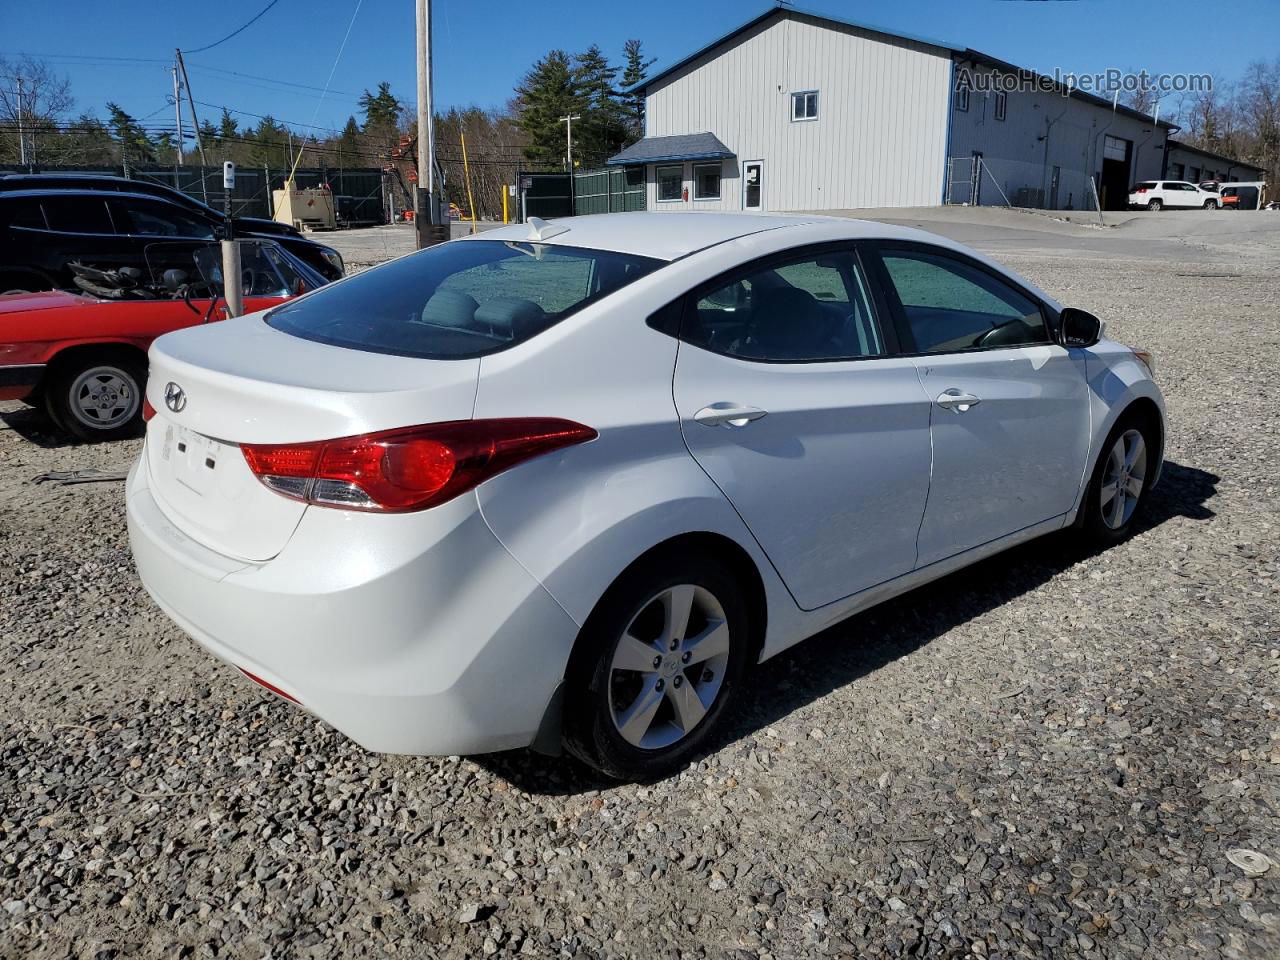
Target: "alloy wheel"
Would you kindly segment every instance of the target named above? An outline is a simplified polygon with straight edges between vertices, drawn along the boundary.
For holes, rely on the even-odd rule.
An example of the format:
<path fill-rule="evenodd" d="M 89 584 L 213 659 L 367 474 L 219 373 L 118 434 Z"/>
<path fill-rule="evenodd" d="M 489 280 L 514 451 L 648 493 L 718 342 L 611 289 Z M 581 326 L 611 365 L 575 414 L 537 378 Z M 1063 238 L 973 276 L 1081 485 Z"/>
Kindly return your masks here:
<path fill-rule="evenodd" d="M 1133 516 L 1144 489 L 1147 464 L 1147 449 L 1142 433 L 1135 429 L 1129 429 L 1118 437 L 1109 454 L 1100 492 L 1100 507 L 1103 521 L 1110 529 L 1117 530 L 1125 526 Z"/>
<path fill-rule="evenodd" d="M 657 751 L 675 744 L 693 731 L 713 706 L 724 682 L 731 648 L 730 628 L 722 605 L 710 591 L 700 585 L 682 584 L 665 588 L 641 606 L 618 640 L 609 671 L 609 710 L 618 734 L 634 747 Z"/>
<path fill-rule="evenodd" d="M 140 402 L 137 387 L 130 376 L 120 369 L 110 366 L 99 366 L 84 370 L 72 382 L 70 389 L 70 412 L 84 425 L 96 430 L 108 430 L 122 425 L 135 415 Z"/>

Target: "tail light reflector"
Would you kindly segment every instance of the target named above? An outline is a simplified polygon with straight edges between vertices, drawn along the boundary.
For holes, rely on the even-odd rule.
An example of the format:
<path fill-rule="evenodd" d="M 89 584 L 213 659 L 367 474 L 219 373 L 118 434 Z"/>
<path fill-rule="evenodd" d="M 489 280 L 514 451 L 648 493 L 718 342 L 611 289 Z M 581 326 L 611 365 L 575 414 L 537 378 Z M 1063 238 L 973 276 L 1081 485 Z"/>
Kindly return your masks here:
<path fill-rule="evenodd" d="M 241 673 L 253 682 L 259 685 L 273 693 L 287 700 L 300 705 L 300 701 L 283 690 L 271 683 L 241 667 L 237 667 Z"/>
<path fill-rule="evenodd" d="M 265 485 L 281 495 L 322 506 L 381 512 L 405 512 L 425 509 L 445 502 L 521 462 L 561 448 L 595 439 L 598 432 L 581 424 L 556 418 L 508 418 L 437 423 L 324 441 L 295 444 L 244 444 L 241 448 L 250 469 Z"/>
<path fill-rule="evenodd" d="M 156 410 L 144 393 L 142 404 L 142 417 L 144 422 L 146 422 L 153 418 L 156 414 Z"/>

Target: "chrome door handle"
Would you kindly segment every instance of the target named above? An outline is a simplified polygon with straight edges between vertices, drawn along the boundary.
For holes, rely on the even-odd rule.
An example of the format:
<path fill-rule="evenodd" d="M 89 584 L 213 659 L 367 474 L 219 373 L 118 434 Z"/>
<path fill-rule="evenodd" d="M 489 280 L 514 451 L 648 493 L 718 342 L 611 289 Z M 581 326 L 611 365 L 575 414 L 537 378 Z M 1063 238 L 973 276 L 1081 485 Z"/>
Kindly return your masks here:
<path fill-rule="evenodd" d="M 754 407 L 728 402 L 718 402 L 702 408 L 694 415 L 693 420 L 710 427 L 721 426 L 736 428 L 744 427 L 750 422 L 766 416 L 767 411 Z"/>
<path fill-rule="evenodd" d="M 977 405 L 982 401 L 979 397 L 951 388 L 941 394 L 936 398 L 936 402 L 939 406 L 957 413 L 967 412 L 972 407 Z"/>

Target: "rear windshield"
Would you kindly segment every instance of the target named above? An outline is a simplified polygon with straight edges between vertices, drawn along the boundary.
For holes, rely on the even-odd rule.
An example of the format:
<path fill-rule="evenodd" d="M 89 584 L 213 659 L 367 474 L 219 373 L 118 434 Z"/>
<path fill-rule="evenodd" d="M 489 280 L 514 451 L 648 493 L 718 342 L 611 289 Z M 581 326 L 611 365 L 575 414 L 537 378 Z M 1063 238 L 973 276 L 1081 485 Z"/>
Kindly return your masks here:
<path fill-rule="evenodd" d="M 564 318 L 663 265 L 663 260 L 565 246 L 506 241 L 471 240 L 436 246 L 364 272 L 269 312 L 267 324 L 301 338 L 365 351 L 435 359 L 469 358 L 496 352 L 532 338 Z"/>

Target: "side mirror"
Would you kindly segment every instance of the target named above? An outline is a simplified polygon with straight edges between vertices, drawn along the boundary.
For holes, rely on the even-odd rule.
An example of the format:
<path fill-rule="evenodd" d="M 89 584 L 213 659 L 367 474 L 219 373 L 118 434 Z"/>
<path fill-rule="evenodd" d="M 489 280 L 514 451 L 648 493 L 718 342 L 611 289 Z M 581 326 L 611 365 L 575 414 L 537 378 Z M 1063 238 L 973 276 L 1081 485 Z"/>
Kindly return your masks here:
<path fill-rule="evenodd" d="M 188 280 L 188 274 L 184 270 L 173 268 L 164 271 L 162 275 L 162 281 L 165 288 L 172 293 L 178 293 Z"/>
<path fill-rule="evenodd" d="M 293 287 L 293 296 L 301 296 L 307 292 L 306 282 L 300 277 L 294 280 Z"/>
<path fill-rule="evenodd" d="M 1102 335 L 1102 321 L 1095 316 L 1081 309 L 1067 307 L 1061 313 L 1059 319 L 1059 341 L 1063 347 L 1091 347 L 1100 340 Z"/>

